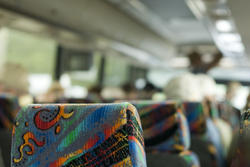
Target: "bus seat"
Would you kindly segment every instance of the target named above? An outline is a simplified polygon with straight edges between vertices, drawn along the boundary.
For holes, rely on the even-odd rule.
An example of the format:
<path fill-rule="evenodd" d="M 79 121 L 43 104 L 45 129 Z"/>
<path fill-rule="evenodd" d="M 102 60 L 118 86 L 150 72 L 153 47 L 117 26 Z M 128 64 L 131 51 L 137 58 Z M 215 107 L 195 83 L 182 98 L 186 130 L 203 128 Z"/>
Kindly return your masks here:
<path fill-rule="evenodd" d="M 2 162 L 2 166 L 1 166 L 1 162 L 0 165 L 1 167 L 8 167 L 12 164 L 10 164 L 11 159 L 10 154 L 11 156 L 11 131 L 10 131 L 6 129 L 1 129 L 0 132 L 0 158 Z"/>
<path fill-rule="evenodd" d="M 135 166 L 146 167 L 144 144 L 140 119 L 135 107 L 128 103 L 118 103 L 116 104 L 56 104 L 30 105 L 20 111 L 17 116 L 15 126 L 13 130 L 13 134 L 11 156 L 12 167 L 30 167 L 28 166 L 45 167 L 51 166 L 55 167 L 98 166 L 111 166 L 115 167 L 122 166 Z"/>
<path fill-rule="evenodd" d="M 136 102 L 131 102 L 137 109 L 141 118 L 144 134 L 145 144 L 147 155 L 147 164 L 149 167 L 158 166 L 170 166 L 187 167 L 196 167 L 200 166 L 199 161 L 197 157 L 194 153 L 188 151 L 190 144 L 190 134 L 187 122 L 185 117 L 182 112 L 180 105 L 176 102 L 162 102 L 140 101 L 134 101 Z"/>
<path fill-rule="evenodd" d="M 220 145 L 221 147 L 222 145 L 221 149 L 224 157 L 227 157 L 228 153 L 229 150 L 233 140 L 233 130 L 229 123 L 228 123 L 220 117 L 219 111 L 218 109 L 218 105 L 214 102 L 207 100 L 206 104 L 208 105 L 209 112 L 208 112 L 210 117 L 213 122 L 215 126 L 214 129 L 217 129 L 219 135 L 218 138 L 218 143 L 222 143 L 218 145 L 218 149 Z M 211 128 L 214 125 L 210 125 Z"/>
<path fill-rule="evenodd" d="M 250 108 L 249 110 L 243 113 L 241 117 L 241 136 L 243 136 L 250 137 Z"/>
<path fill-rule="evenodd" d="M 0 129 L 5 129 L 12 130 L 13 125 L 14 121 L 14 119 L 16 115 L 20 108 L 18 101 L 18 98 L 9 94 L 0 94 Z"/>
<path fill-rule="evenodd" d="M 184 111 L 185 114 L 188 122 L 191 133 L 192 136 L 192 134 L 199 135 L 204 135 L 206 133 L 207 129 L 205 113 L 204 113 L 202 104 L 197 102 L 185 102 L 187 103 L 183 103 Z"/>
<path fill-rule="evenodd" d="M 219 167 L 224 165 L 224 160 L 223 153 L 221 147 L 221 142 L 219 137 L 219 133 L 211 119 L 206 117 L 204 111 L 202 103 L 196 102 L 184 102 L 183 104 L 184 112 L 187 118 L 188 122 L 191 132 L 191 150 L 198 154 L 200 160 L 201 166 L 202 167 Z"/>
<path fill-rule="evenodd" d="M 249 160 L 250 154 L 250 142 L 249 144 L 250 138 L 250 110 L 249 110 L 245 112 L 241 115 L 241 124 L 240 135 L 238 143 L 237 151 L 235 151 L 235 156 L 234 154 L 232 162 L 231 167 L 249 167 L 250 165 L 250 158 Z"/>
<path fill-rule="evenodd" d="M 11 132 L 14 122 L 14 118 L 20 107 L 19 106 L 17 97 L 7 94 L 1 94 L 0 97 L 0 157 L 1 155 L 0 159 L 2 159 L 2 164 L 3 162 L 4 166 L 8 167 L 10 166 L 10 162 L 11 156 L 10 158 L 11 144 Z"/>

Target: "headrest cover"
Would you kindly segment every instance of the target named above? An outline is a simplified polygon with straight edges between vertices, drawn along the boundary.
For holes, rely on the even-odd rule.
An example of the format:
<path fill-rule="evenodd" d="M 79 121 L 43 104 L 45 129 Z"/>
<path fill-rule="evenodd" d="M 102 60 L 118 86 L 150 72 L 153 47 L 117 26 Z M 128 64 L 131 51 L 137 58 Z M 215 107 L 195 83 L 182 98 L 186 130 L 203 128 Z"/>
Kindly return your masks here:
<path fill-rule="evenodd" d="M 202 103 L 196 102 L 185 102 L 184 104 L 183 102 L 184 112 L 188 121 L 189 127 L 191 131 L 191 134 L 202 135 L 205 133 L 206 133 L 206 119 L 205 114 L 203 110 L 203 106 Z"/>
<path fill-rule="evenodd" d="M 58 167 L 95 166 L 146 166 L 144 147 L 144 143 L 142 135 L 142 130 L 140 120 L 136 110 L 130 103 L 119 103 L 121 104 L 77 105 L 79 104 L 57 105 L 31 105 L 23 109 L 18 115 L 16 119 L 16 124 L 13 130 L 12 149 L 11 153 L 12 159 L 12 167 Z"/>
<path fill-rule="evenodd" d="M 11 130 L 13 126 L 14 122 L 14 119 L 17 113 L 20 108 L 18 101 L 18 98 L 14 96 L 7 94 L 1 94 L 0 97 L 0 129 L 7 129 Z"/>
<path fill-rule="evenodd" d="M 189 149 L 190 143 L 190 136 L 187 122 L 185 117 L 182 113 L 180 106 L 175 102 L 155 102 L 140 101 L 136 102 L 131 102 L 137 109 L 141 118 L 144 134 L 145 144 L 147 152 L 177 152 Z"/>

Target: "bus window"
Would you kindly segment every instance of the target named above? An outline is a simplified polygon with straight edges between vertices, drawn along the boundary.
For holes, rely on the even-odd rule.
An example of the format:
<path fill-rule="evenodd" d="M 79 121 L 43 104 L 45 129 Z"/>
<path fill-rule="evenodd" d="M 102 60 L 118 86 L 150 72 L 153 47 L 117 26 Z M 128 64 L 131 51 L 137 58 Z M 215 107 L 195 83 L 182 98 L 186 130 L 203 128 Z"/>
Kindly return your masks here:
<path fill-rule="evenodd" d="M 28 72 L 29 86 L 29 92 L 33 95 L 37 95 L 43 93 L 47 90 L 51 83 L 54 70 L 56 47 L 57 43 L 51 39 L 42 37 L 40 36 L 11 29 L 6 29 L 7 39 L 6 37 L 7 43 L 6 48 L 4 48 L 6 53 L 3 60 L 4 60 L 3 64 L 6 63 L 17 64 L 19 65 Z"/>

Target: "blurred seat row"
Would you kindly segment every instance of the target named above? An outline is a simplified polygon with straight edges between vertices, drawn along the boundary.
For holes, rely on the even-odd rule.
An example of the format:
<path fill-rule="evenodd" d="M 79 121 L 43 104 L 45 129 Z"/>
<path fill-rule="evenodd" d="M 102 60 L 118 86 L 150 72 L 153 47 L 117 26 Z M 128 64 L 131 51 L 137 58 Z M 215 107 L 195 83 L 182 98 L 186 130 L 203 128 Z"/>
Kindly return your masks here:
<path fill-rule="evenodd" d="M 85 167 L 102 166 L 108 166 L 169 167 L 222 167 L 231 166 L 231 164 L 238 164 L 237 151 L 239 139 L 243 135 L 249 133 L 249 112 L 244 113 L 239 119 L 239 114 L 229 104 L 223 103 L 216 104 L 208 101 L 204 102 L 192 102 L 170 101 L 161 102 L 151 101 L 132 101 L 128 102 L 116 101 L 113 103 L 86 103 L 86 99 L 68 99 L 58 100 L 59 104 L 35 104 L 24 107 L 20 110 L 17 98 L 9 95 L 0 95 L 0 126 L 1 130 L 0 145 L 0 162 L 6 166 L 19 167 L 58 167 L 63 166 L 68 167 L 87 166 Z M 10 129 L 12 129 L 12 138 Z M 233 161 L 235 158 L 237 162 Z"/>

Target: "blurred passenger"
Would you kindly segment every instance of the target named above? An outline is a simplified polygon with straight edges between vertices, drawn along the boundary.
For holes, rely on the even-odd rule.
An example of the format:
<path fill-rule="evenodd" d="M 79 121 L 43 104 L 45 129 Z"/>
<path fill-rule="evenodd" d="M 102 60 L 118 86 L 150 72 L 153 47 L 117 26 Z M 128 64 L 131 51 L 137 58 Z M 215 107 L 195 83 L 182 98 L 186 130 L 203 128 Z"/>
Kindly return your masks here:
<path fill-rule="evenodd" d="M 112 101 L 125 99 L 126 97 L 125 93 L 121 88 L 117 87 L 106 87 L 102 90 L 101 95 L 105 100 Z"/>
<path fill-rule="evenodd" d="M 158 92 L 159 89 L 152 83 L 146 80 L 145 82 L 145 86 L 138 92 L 138 99 L 148 100 L 152 100 L 153 95 L 157 92 Z"/>
<path fill-rule="evenodd" d="M 166 99 L 166 95 L 162 92 L 157 92 L 153 94 L 152 99 L 154 101 L 165 101 Z"/>
<path fill-rule="evenodd" d="M 230 82 L 227 86 L 226 97 L 226 101 L 228 102 L 236 108 L 239 109 L 241 109 L 245 106 L 241 107 L 240 107 L 239 103 L 239 99 L 240 93 L 239 93 L 242 86 L 241 83 L 234 81 L 232 82 Z"/>
<path fill-rule="evenodd" d="M 4 85 L 0 79 L 0 92 L 4 92 Z"/>
<path fill-rule="evenodd" d="M 29 88 L 28 73 L 25 69 L 25 68 L 18 64 L 8 62 L 4 64 L 3 68 L 1 68 L 0 75 L 0 93 L 4 93 L 11 94 L 18 97 L 19 98 L 19 102 L 21 106 L 28 105 L 26 104 L 30 104 L 33 102 L 33 98 L 30 94 L 29 96 Z"/>
<path fill-rule="evenodd" d="M 225 157 L 226 157 L 230 148 L 232 141 L 232 129 L 230 125 L 225 121 L 219 118 L 219 112 L 217 108 L 216 99 L 216 83 L 213 78 L 207 75 L 203 74 L 198 74 L 197 77 L 200 89 L 204 103 L 205 110 L 208 116 L 208 117 L 212 118 L 212 119 L 214 123 L 218 129 L 220 134 L 221 142 L 223 145 L 223 152 Z"/>
<path fill-rule="evenodd" d="M 20 108 L 19 104 L 20 100 L 20 98 L 27 95 L 29 86 L 28 79 L 28 74 L 24 68 L 20 65 L 12 63 L 5 63 L 2 69 L 1 67 L 0 76 L 0 128 L 3 129 L 7 129 L 11 130 L 14 122 L 15 117 L 17 113 Z"/>
<path fill-rule="evenodd" d="M 197 75 L 196 75 L 199 86 L 200 92 L 203 100 L 206 99 L 213 101 L 217 100 L 216 99 L 216 93 L 217 91 L 216 84 L 215 80 L 211 77 L 205 74 L 199 74 Z"/>
<path fill-rule="evenodd" d="M 235 99 L 237 99 L 237 95 L 240 88 L 241 88 L 241 84 L 238 82 L 230 82 L 227 86 L 226 94 L 225 99 L 225 101 L 221 102 L 219 105 L 219 107 L 220 117 L 232 125 L 234 132 L 234 133 L 238 133 L 239 129 L 239 123 L 241 112 L 234 104 L 235 104 Z"/>
<path fill-rule="evenodd" d="M 186 73 L 188 74 L 183 74 L 174 78 L 170 80 L 165 89 L 165 92 L 168 99 L 180 100 L 186 102 L 201 102 L 201 104 L 207 95 L 209 99 L 213 99 L 214 94 L 214 90 L 213 90 L 215 86 L 213 84 L 214 81 L 209 78 L 209 81 L 208 85 L 203 84 L 200 80 L 202 78 L 208 80 L 207 76 L 201 76 L 199 77 L 193 74 L 192 74 Z M 207 129 L 204 135 L 204 138 L 198 138 L 198 141 L 204 144 L 205 146 L 202 145 L 201 147 L 191 143 L 191 147 L 198 152 L 201 151 L 202 153 L 201 157 L 199 158 L 203 158 L 203 156 L 208 156 L 207 154 L 208 152 L 210 157 L 211 153 L 211 152 L 209 148 L 208 149 L 210 141 L 215 149 L 212 154 L 216 154 L 216 161 L 221 167 L 224 163 L 224 159 L 222 143 L 221 139 L 220 132 L 213 121 L 210 117 L 208 110 L 207 109 L 206 116 L 206 125 Z M 203 88 L 208 86 L 208 91 L 204 90 Z M 206 109 L 202 109 L 202 113 L 204 110 Z M 196 139 L 191 141 L 196 141 L 197 143 Z M 206 107 L 205 104 L 204 107 Z"/>
<path fill-rule="evenodd" d="M 234 98 L 237 94 L 237 91 L 241 88 L 241 84 L 239 82 L 233 81 L 234 82 L 230 82 L 227 86 L 226 95 L 226 100 L 230 102 L 232 102 Z"/>
<path fill-rule="evenodd" d="M 57 99 L 60 99 L 64 97 L 64 90 L 59 82 L 54 82 L 45 94 L 37 98 L 38 102 L 47 103 L 52 103 L 56 102 Z"/>
<path fill-rule="evenodd" d="M 13 94 L 19 96 L 26 94 L 28 94 L 29 85 L 28 78 L 28 74 L 27 72 L 21 65 L 12 63 L 6 63 L 0 72 L 0 82 L 2 86 L 0 86 L 0 90 L 3 92 Z"/>
<path fill-rule="evenodd" d="M 93 86 L 89 88 L 88 92 L 87 99 L 93 102 L 99 103 L 103 101 L 103 99 L 101 95 L 102 87 L 97 85 L 95 86 Z"/>
<path fill-rule="evenodd" d="M 126 84 L 122 85 L 122 88 L 126 95 L 125 101 L 126 100 L 136 100 L 138 98 L 138 94 L 137 90 L 134 85 L 129 83 L 124 83 Z"/>
<path fill-rule="evenodd" d="M 191 72 L 196 74 L 199 73 L 206 73 L 213 68 L 218 65 L 219 62 L 223 56 L 221 52 L 216 52 L 218 53 L 214 54 L 214 58 L 211 62 L 207 63 L 203 62 L 202 57 L 202 56 L 199 52 L 195 51 L 193 51 L 188 55 L 189 61 L 190 59 L 190 64 Z"/>
<path fill-rule="evenodd" d="M 185 73 L 185 74 L 180 75 L 170 80 L 164 90 L 167 99 L 171 99 L 187 101 L 193 102 L 192 101 L 198 102 L 196 101 L 201 101 L 202 99 L 201 93 L 199 89 L 199 85 L 197 81 L 197 77 L 193 74 L 189 73 Z"/>
<path fill-rule="evenodd" d="M 216 95 L 216 84 L 213 78 L 203 74 L 197 75 L 186 73 L 188 74 L 183 74 L 174 78 L 170 80 L 165 89 L 165 92 L 168 99 L 172 99 L 193 102 L 191 101 L 198 102 L 203 102 L 204 110 L 206 114 L 207 120 L 208 133 L 212 135 L 211 139 L 216 146 L 217 150 L 220 154 L 221 159 L 225 159 L 231 144 L 232 140 L 232 130 L 229 124 L 219 118 L 218 110 L 215 105 Z"/>

